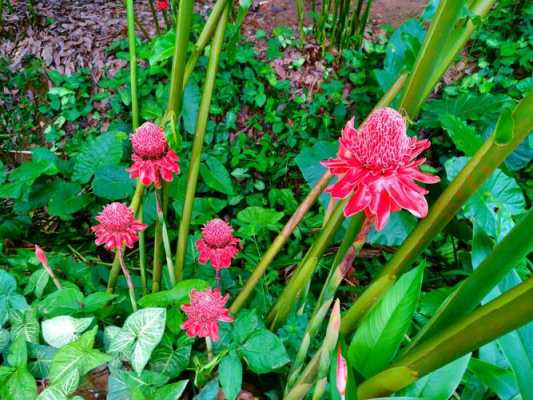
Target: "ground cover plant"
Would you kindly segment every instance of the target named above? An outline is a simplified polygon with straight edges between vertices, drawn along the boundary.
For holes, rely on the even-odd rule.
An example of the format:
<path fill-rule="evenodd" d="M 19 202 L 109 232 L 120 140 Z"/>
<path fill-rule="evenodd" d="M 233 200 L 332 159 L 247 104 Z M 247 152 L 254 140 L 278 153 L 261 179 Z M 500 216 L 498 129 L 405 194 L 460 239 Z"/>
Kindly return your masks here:
<path fill-rule="evenodd" d="M 7 59 L 0 63 L 2 159 L 0 166 L 0 266 L 0 399 L 175 399 L 179 398 L 388 399 L 533 399 L 533 281 L 531 277 L 531 161 L 533 157 L 531 72 L 533 8 L 525 2 L 482 0 L 429 2 L 420 18 L 364 36 L 374 27 L 367 25 L 373 2 L 312 2 L 309 10 L 298 0 L 299 23 L 242 36 L 253 2 L 214 1 L 207 16 L 195 14 L 193 0 L 148 1 L 151 19 L 139 20 L 133 0 L 126 0 L 127 37 L 114 42 L 107 50 L 128 65 L 93 82 L 90 69 L 66 75 L 44 68 L 40 59 L 28 59 L 21 70 L 12 70 Z M 321 62 L 320 79 L 308 85 L 290 81 L 317 57 Z M 14 3 L 1 1 L 0 14 L 12 12 Z M 31 20 L 39 19 L 33 4 L 27 11 Z M 278 59 L 291 59 L 281 72 Z"/>

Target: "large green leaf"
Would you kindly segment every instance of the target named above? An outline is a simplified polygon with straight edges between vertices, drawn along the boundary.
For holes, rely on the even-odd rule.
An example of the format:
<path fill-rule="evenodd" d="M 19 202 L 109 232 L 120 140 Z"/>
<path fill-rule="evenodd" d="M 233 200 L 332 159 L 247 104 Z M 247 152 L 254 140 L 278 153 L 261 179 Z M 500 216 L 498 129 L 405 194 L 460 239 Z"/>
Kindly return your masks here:
<path fill-rule="evenodd" d="M 471 355 L 470 353 L 419 379 L 409 386 L 400 392 L 400 396 L 438 400 L 448 400 L 452 395 L 460 383 L 468 366 Z"/>
<path fill-rule="evenodd" d="M 440 120 L 443 127 L 454 143 L 457 148 L 468 156 L 474 155 L 475 153 L 484 142 L 483 138 L 477 134 L 474 127 L 470 126 L 463 120 L 452 114 L 447 113 L 439 116 Z"/>
<path fill-rule="evenodd" d="M 243 372 L 242 364 L 238 355 L 235 351 L 231 351 L 221 360 L 219 367 L 219 380 L 224 392 L 224 397 L 229 400 L 234 400 L 240 392 L 242 384 Z"/>
<path fill-rule="evenodd" d="M 182 336 L 178 339 L 175 346 L 173 336 L 166 334 L 162 339 L 158 346 L 154 350 L 150 359 L 150 369 L 163 374 L 171 378 L 175 378 L 179 376 L 188 366 L 192 348 L 191 341 L 188 337 Z"/>
<path fill-rule="evenodd" d="M 0 198 L 10 198 L 28 200 L 29 190 L 37 178 L 43 175 L 56 175 L 59 171 L 56 165 L 47 160 L 42 160 L 40 161 L 36 161 L 26 162 L 12 171 L 9 176 L 9 183 L 0 184 Z"/>
<path fill-rule="evenodd" d="M 238 232 L 241 236 L 250 238 L 257 235 L 259 233 L 264 230 L 278 231 L 281 226 L 278 221 L 283 217 L 283 213 L 277 211 L 273 209 L 269 209 L 255 206 L 251 206 L 239 211 L 237 215 L 237 222 L 241 227 Z"/>
<path fill-rule="evenodd" d="M 199 107 L 201 96 L 199 87 L 195 80 L 192 77 L 185 88 L 184 93 L 184 97 L 182 115 L 184 128 L 188 133 L 193 134 L 195 130 Z"/>
<path fill-rule="evenodd" d="M 198 279 L 190 279 L 178 282 L 172 289 L 162 291 L 146 295 L 139 300 L 138 303 L 141 307 L 165 307 L 179 304 L 185 300 L 187 300 L 192 289 L 202 290 L 208 287 L 208 283 L 206 281 Z"/>
<path fill-rule="evenodd" d="M 423 265 L 403 275 L 393 287 L 385 295 L 361 323 L 355 334 L 349 347 L 348 356 L 352 366 L 358 370 L 364 377 L 368 378 L 385 368 L 395 355 L 410 325 L 420 293 L 423 276 L 424 266 Z"/>
<path fill-rule="evenodd" d="M 96 171 L 105 166 L 112 165 L 116 165 L 120 162 L 123 152 L 123 147 L 122 142 L 126 135 L 122 133 L 108 133 L 100 135 L 95 139 L 87 141 L 75 158 L 76 161 L 74 165 L 72 179 L 81 183 L 87 183 L 95 173 Z"/>
<path fill-rule="evenodd" d="M 93 317 L 89 318 L 74 318 L 70 316 L 58 316 L 54 318 L 42 321 L 42 335 L 47 344 L 57 348 L 60 348 L 78 339 L 80 334 L 84 332 L 90 325 L 94 319 Z"/>
<path fill-rule="evenodd" d="M 517 183 L 513 178 L 506 175 L 500 170 L 496 168 L 496 171 L 485 181 L 477 192 L 467 201 L 463 207 L 463 215 L 485 229 L 490 235 L 496 238 L 501 237 L 507 233 L 512 227 L 512 221 L 511 216 L 523 213 L 525 210 L 525 200 L 521 189 Z M 468 161 L 468 157 L 455 157 L 446 161 L 445 166 L 447 176 L 450 181 L 455 178 Z"/>
<path fill-rule="evenodd" d="M 97 170 L 92 185 L 93 192 L 96 196 L 110 200 L 118 200 L 131 197 L 133 193 L 135 184 L 134 180 L 131 179 L 125 167 L 118 165 L 108 165 Z"/>
<path fill-rule="evenodd" d="M 34 400 L 37 396 L 37 386 L 34 378 L 27 370 L 26 366 L 22 366 L 15 369 L 11 369 L 10 373 L 5 381 L 0 386 L 0 398 L 8 400 Z"/>
<path fill-rule="evenodd" d="M 246 361 L 250 369 L 254 372 L 258 374 L 268 373 L 285 365 L 290 361 L 287 353 L 280 338 L 268 330 L 261 330 L 252 335 L 239 349 L 239 353 Z"/>
<path fill-rule="evenodd" d="M 510 369 L 505 369 L 477 359 L 471 358 L 469 365 L 469 370 L 475 374 L 478 379 L 495 393 L 496 393 L 501 400 L 515 400 L 519 394 L 516 382 L 513 373 Z"/>
<path fill-rule="evenodd" d="M 64 220 L 68 220 L 71 219 L 73 214 L 81 210 L 89 203 L 89 199 L 88 195 L 82 193 L 82 188 L 80 184 L 73 182 L 68 182 L 59 180 L 54 183 L 50 199 L 48 203 L 48 212 L 50 215 L 59 217 Z"/>
<path fill-rule="evenodd" d="M 13 310 L 9 313 L 9 317 L 11 324 L 11 336 L 15 338 L 18 337 L 23 337 L 27 342 L 34 343 L 39 343 L 39 324 L 37 319 L 35 310 L 31 309 L 28 309 L 23 311 L 19 310 Z"/>
<path fill-rule="evenodd" d="M 93 369 L 110 361 L 111 357 L 93 348 L 97 330 L 96 326 L 84 334 L 77 340 L 64 346 L 56 352 L 52 360 L 49 377 L 51 383 L 55 385 L 62 385 L 71 379 L 72 370 L 77 369 L 80 377 L 83 376 Z"/>
<path fill-rule="evenodd" d="M 48 295 L 38 303 L 37 308 L 40 313 L 46 317 L 50 318 L 61 315 L 73 315 L 80 311 L 84 301 L 84 297 L 78 288 L 65 288 L 67 287 L 57 290 Z"/>
<path fill-rule="evenodd" d="M 377 244 L 387 246 L 400 246 L 417 224 L 417 219 L 409 213 L 405 211 L 400 211 L 391 214 L 389 220 L 382 231 L 377 232 L 373 226 L 368 235 L 368 242 L 372 244 Z"/>
<path fill-rule="evenodd" d="M 145 308 L 134 313 L 127 318 L 120 332 L 111 342 L 109 352 L 114 353 L 126 352 L 133 369 L 139 374 L 141 373 L 148 362 L 153 351 L 160 342 L 164 332 L 166 319 L 166 310 L 163 308 Z"/>
<path fill-rule="evenodd" d="M 205 183 L 212 189 L 219 192 L 229 195 L 233 195 L 234 191 L 230 175 L 223 163 L 221 163 L 218 159 L 213 157 L 209 157 L 204 164 L 202 164 L 200 169 L 200 173 Z"/>

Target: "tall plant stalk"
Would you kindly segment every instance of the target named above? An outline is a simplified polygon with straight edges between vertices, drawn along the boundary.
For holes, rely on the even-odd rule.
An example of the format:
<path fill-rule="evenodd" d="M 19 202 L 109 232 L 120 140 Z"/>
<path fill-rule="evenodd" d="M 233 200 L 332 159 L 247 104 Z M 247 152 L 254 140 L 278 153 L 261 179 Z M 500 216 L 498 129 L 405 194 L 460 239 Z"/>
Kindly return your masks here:
<path fill-rule="evenodd" d="M 161 32 L 160 26 L 156 10 L 154 4 L 154 0 L 148 0 L 149 6 L 156 29 L 156 33 L 158 36 Z"/>
<path fill-rule="evenodd" d="M 533 128 L 533 116 L 530 111 L 533 107 L 533 92 L 531 92 L 515 106 L 510 119 L 501 118 L 495 129 L 492 136 L 488 139 L 441 195 L 431 208 L 427 217 L 420 222 L 401 247 L 394 255 L 387 264 L 377 280 L 369 286 L 365 292 L 360 296 L 343 317 L 342 331 L 345 336 L 351 332 L 373 304 L 378 301 L 399 275 L 407 270 L 416 257 L 451 220 L 470 196 L 474 194 L 484 182 L 506 158 L 526 137 Z M 508 138 L 507 143 L 498 138 Z"/>
<path fill-rule="evenodd" d="M 321 257 L 344 219 L 343 209 L 348 201 L 348 198 L 338 203 L 326 225 L 321 231 L 317 238 L 299 265 L 296 271 L 285 287 L 282 293 L 268 315 L 267 320 L 273 330 L 278 327 L 280 323 L 284 322 L 289 313 L 300 294 L 302 289 L 308 284 L 316 268 Z"/>
<path fill-rule="evenodd" d="M 127 12 L 128 35 L 129 55 L 130 77 L 131 100 L 132 124 L 133 131 L 139 126 L 138 98 L 137 91 L 137 67 L 136 48 L 135 17 L 133 0 L 126 0 Z"/>
<path fill-rule="evenodd" d="M 212 95 L 215 84 L 215 80 L 229 11 L 229 7 L 227 5 L 223 11 L 214 35 L 211 48 L 201 102 L 200 104 L 192 150 L 191 159 L 189 166 L 189 173 L 187 183 L 187 187 L 180 225 L 176 254 L 175 273 L 177 282 L 182 279 L 192 212 L 200 166 L 202 149 Z"/>

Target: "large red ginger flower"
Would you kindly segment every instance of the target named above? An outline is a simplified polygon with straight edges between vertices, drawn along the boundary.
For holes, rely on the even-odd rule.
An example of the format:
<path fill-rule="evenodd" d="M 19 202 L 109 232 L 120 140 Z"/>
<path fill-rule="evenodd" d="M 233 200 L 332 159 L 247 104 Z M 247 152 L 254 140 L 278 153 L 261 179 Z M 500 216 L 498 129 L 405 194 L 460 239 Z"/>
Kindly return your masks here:
<path fill-rule="evenodd" d="M 156 125 L 150 122 L 144 122 L 135 132 L 132 136 L 131 140 L 133 151 L 132 156 L 133 164 L 128 170 L 132 178 L 139 178 L 143 185 L 149 185 L 152 183 L 159 188 L 161 179 L 170 182 L 173 178 L 173 173 L 179 174 L 180 169 L 178 163 L 179 159 L 175 152 L 169 148 L 166 138 L 162 129 Z"/>
<path fill-rule="evenodd" d="M 137 221 L 134 216 L 133 211 L 125 204 L 117 202 L 113 202 L 104 207 L 101 213 L 96 218 L 100 223 L 90 228 L 96 235 L 95 243 L 98 245 L 104 245 L 107 250 L 121 249 L 124 244 L 131 249 L 138 238 L 138 232 L 144 230 L 147 226 Z"/>
<path fill-rule="evenodd" d="M 396 111 L 390 108 L 384 108 L 373 112 L 358 130 L 353 127 L 353 119 L 349 121 L 343 130 L 339 143 L 339 150 L 336 158 L 321 162 L 332 174 L 338 176 L 338 180 L 326 190 L 335 198 L 342 199 L 353 193 L 344 210 L 346 218 L 363 210 L 366 216 L 373 220 L 378 231 L 384 227 L 391 213 L 404 208 L 419 218 L 427 216 L 428 206 L 425 197 L 428 191 L 414 182 L 435 183 L 439 181 L 438 177 L 419 172 L 418 167 L 425 162 L 425 158 L 414 159 L 430 146 L 429 140 L 417 140 L 406 135 L 406 125 L 402 116 Z"/>
<path fill-rule="evenodd" d="M 165 11 L 169 9 L 169 4 L 168 0 L 157 0 L 156 5 L 157 9 L 160 11 Z"/>
<path fill-rule="evenodd" d="M 219 321 L 228 322 L 232 322 L 233 318 L 229 314 L 229 310 L 224 307 L 229 297 L 229 294 L 222 296 L 219 289 L 213 289 L 209 288 L 203 291 L 191 290 L 190 299 L 190 304 L 186 304 L 181 306 L 182 311 L 187 315 L 187 319 L 180 327 L 186 331 L 188 336 L 209 337 L 214 341 L 218 341 L 219 337 Z"/>
<path fill-rule="evenodd" d="M 223 220 L 218 218 L 210 221 L 202 228 L 202 238 L 196 242 L 196 246 L 199 252 L 199 264 L 206 264 L 209 260 L 213 268 L 217 271 L 229 267 L 233 258 L 239 252 L 238 247 L 239 239 L 234 237 L 232 227 Z"/>

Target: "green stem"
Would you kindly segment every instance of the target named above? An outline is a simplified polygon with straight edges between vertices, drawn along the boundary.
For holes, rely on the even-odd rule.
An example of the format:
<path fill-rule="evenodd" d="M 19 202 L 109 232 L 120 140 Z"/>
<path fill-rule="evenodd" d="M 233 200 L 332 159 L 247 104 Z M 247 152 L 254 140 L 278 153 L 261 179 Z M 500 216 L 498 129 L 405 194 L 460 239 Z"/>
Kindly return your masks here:
<path fill-rule="evenodd" d="M 530 111 L 533 107 L 533 90 L 514 107 L 511 118 L 505 123 L 498 123 L 493 134 L 481 147 L 457 176 L 444 191 L 432 207 L 427 217 L 419 222 L 417 226 L 399 249 L 388 262 L 377 281 L 371 284 L 364 293 L 360 296 L 343 317 L 342 333 L 346 335 L 354 330 L 360 320 L 368 310 L 386 291 L 394 282 L 398 275 L 406 271 L 417 256 L 451 220 L 464 204 L 479 188 L 483 183 L 505 159 L 527 136 L 533 127 L 533 115 Z M 507 143 L 496 143 L 496 137 L 511 137 Z"/>
<path fill-rule="evenodd" d="M 147 294 L 147 290 L 146 267 L 146 251 L 145 234 L 144 230 L 139 232 L 139 261 L 140 271 L 142 290 L 143 296 Z M 139 208 L 138 217 L 139 222 L 143 223 L 143 205 L 141 204 Z"/>
<path fill-rule="evenodd" d="M 108 280 L 107 289 L 107 293 L 112 293 L 116 284 L 117 279 L 121 269 L 120 260 L 118 254 L 116 254 L 113 261 Z M 134 215 L 136 215 L 141 203 L 142 197 L 144 191 L 144 187 L 142 183 L 138 182 L 134 195 L 130 204 L 130 208 L 133 210 Z"/>
<path fill-rule="evenodd" d="M 185 68 L 183 86 L 186 86 L 191 76 L 195 66 L 199 58 L 212 37 L 218 25 L 221 16 L 224 10 L 228 0 L 217 0 L 207 20 L 205 25 L 196 42 L 193 50 L 187 61 Z"/>
<path fill-rule="evenodd" d="M 182 279 L 191 218 L 201 160 L 201 155 L 203 144 L 205 131 L 209 114 L 209 109 L 211 102 L 221 50 L 224 38 L 224 34 L 228 17 L 229 7 L 226 6 L 221 17 L 214 35 L 210 54 L 202 96 L 197 119 L 195 135 L 193 143 L 189 172 L 187 183 L 187 187 L 179 232 L 176 255 L 175 274 L 177 282 Z"/>
<path fill-rule="evenodd" d="M 172 255 L 168 233 L 161 201 L 160 189 L 155 188 L 156 204 L 156 209 L 159 222 L 162 229 L 162 237 L 165 253 L 170 282 L 173 288 L 175 284 L 175 278 L 173 264 L 172 259 Z"/>
<path fill-rule="evenodd" d="M 296 0 L 297 15 L 298 21 L 298 26 L 300 38 L 300 47 L 304 48 L 303 47 L 305 43 L 304 23 L 305 13 L 305 9 L 304 0 Z"/>
<path fill-rule="evenodd" d="M 177 20 L 177 30 L 174 48 L 173 62 L 172 67 L 169 97 L 167 108 L 167 113 L 174 112 L 176 116 L 180 115 L 181 111 L 183 96 L 185 63 L 191 27 L 193 7 L 193 0 L 181 0 L 180 2 Z"/>
<path fill-rule="evenodd" d="M 133 311 L 137 311 L 137 305 L 135 297 L 135 292 L 133 282 L 130 274 L 124 260 L 123 250 L 124 249 L 121 248 L 117 249 L 117 254 L 119 258 L 121 268 L 126 280 L 130 299 Z"/>
<path fill-rule="evenodd" d="M 420 50 L 401 101 L 399 109 L 404 110 L 412 120 L 416 117 L 423 103 L 456 55 L 470 36 L 474 29 L 473 23 L 469 21 L 461 26 L 457 27 L 464 0 L 444 0 L 439 3 L 437 11 Z M 476 0 L 471 10 L 481 16 L 486 15 L 496 0 Z"/>
<path fill-rule="evenodd" d="M 360 400 L 390 395 L 391 391 L 385 384 L 389 371 L 405 368 L 415 373 L 417 377 L 421 377 L 431 372 L 497 338 L 533 320 L 533 277 L 529 279 L 506 292 L 489 303 L 479 308 L 418 346 L 393 363 L 388 370 L 384 371 L 364 382 L 358 388 L 358 396 Z M 402 387 L 396 387 L 396 391 Z"/>
<path fill-rule="evenodd" d="M 437 311 L 430 320 L 410 343 L 404 352 L 408 352 L 413 348 L 429 339 L 444 329 L 450 323 L 466 315 L 476 308 L 482 300 L 520 260 L 527 256 L 533 249 L 533 237 L 530 233 L 533 225 L 533 208 L 526 215 L 493 250 L 470 276 L 462 282 L 459 286 Z"/>
<path fill-rule="evenodd" d="M 129 51 L 130 79 L 131 95 L 132 117 L 132 126 L 134 131 L 139 125 L 138 99 L 137 92 L 137 67 L 136 48 L 135 17 L 133 0 L 126 0 L 127 10 L 128 35 Z"/>
<path fill-rule="evenodd" d="M 240 291 L 229 310 L 235 315 L 238 311 L 244 305 L 268 267 L 292 234 L 300 222 L 314 203 L 329 181 L 331 177 L 330 173 L 326 173 L 320 179 L 284 226 L 282 230 L 274 240 L 271 245 L 262 257 L 244 286 Z"/>
<path fill-rule="evenodd" d="M 271 329 L 274 329 L 284 322 L 301 291 L 309 282 L 318 264 L 318 262 L 344 219 L 343 209 L 350 198 L 347 198 L 338 203 L 326 225 L 321 231 L 317 238 L 302 261 L 291 279 L 286 285 L 278 300 L 268 315 L 267 320 L 270 325 Z"/>

